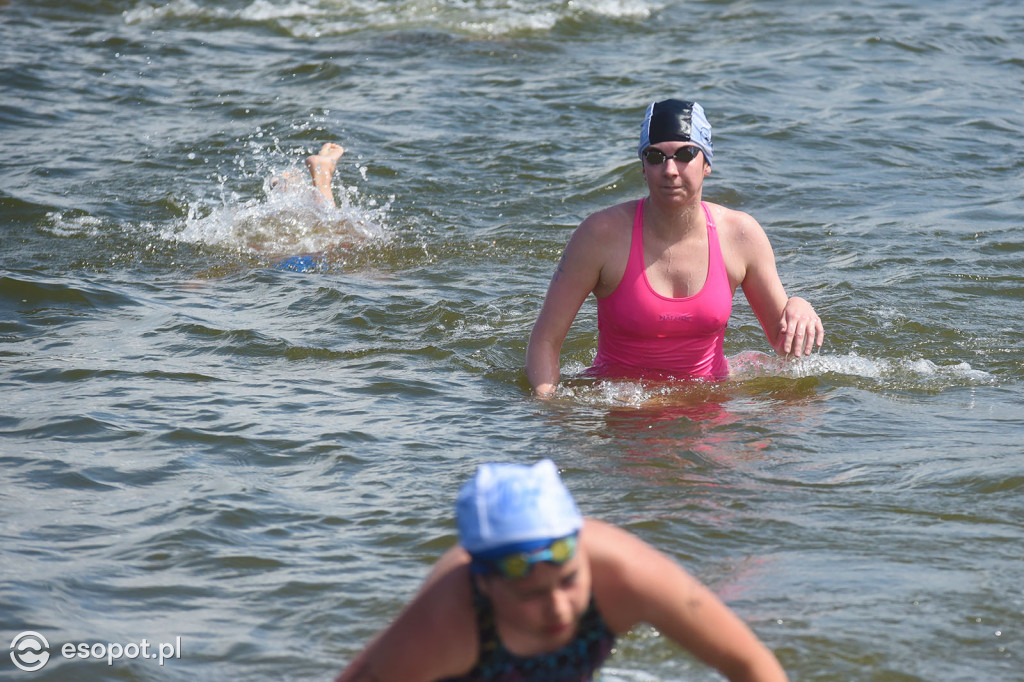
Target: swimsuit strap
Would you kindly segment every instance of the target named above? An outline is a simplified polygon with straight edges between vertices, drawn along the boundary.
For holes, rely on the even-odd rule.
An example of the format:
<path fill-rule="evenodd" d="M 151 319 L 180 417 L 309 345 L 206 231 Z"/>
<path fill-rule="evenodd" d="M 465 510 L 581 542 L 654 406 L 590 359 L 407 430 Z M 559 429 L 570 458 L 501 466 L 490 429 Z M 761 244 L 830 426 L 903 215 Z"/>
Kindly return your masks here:
<path fill-rule="evenodd" d="M 716 230 L 716 224 L 708 206 L 704 201 L 701 201 L 701 206 L 705 214 L 708 227 L 711 230 Z"/>

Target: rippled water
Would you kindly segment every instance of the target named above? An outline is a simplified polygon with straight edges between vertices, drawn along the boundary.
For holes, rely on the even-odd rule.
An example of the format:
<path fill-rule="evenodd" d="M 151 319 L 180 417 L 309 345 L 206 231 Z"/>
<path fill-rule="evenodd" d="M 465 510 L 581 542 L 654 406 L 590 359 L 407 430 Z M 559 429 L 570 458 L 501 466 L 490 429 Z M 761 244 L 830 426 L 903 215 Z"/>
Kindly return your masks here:
<path fill-rule="evenodd" d="M 52 660 L 38 673 L 19 672 L 4 651 L 0 677 L 64 680 L 328 679 L 405 603 L 435 558 L 454 541 L 450 506 L 457 488 L 481 461 L 555 458 L 585 512 L 625 526 L 668 552 L 716 590 L 775 651 L 794 680 L 1020 680 L 1024 653 L 1024 456 L 1024 232 L 1024 113 L 1024 16 L 1017 2 L 686 2 L 630 0 L 304 0 L 24 2 L 0 2 L 0 358 L 5 405 L 0 412 L 0 633 L 9 641 L 28 629 L 47 637 Z M 563 352 L 564 387 L 551 402 L 531 399 L 522 369 L 527 338 L 555 263 L 573 227 L 592 210 L 643 194 L 634 136 L 646 102 L 666 96 L 699 98 L 716 128 L 716 164 L 704 195 L 755 215 L 770 234 L 786 287 L 814 302 L 829 334 L 821 354 L 796 363 L 776 361 L 740 295 L 725 345 L 740 372 L 721 386 L 647 386 L 574 377 L 594 356 L 597 326 L 591 301 L 580 314 Z M 649 628 L 623 639 L 605 676 L 609 680 L 717 680 Z M 269 178 L 295 169 L 326 140 L 343 143 L 334 212 L 270 190 Z M 172 642 L 181 637 L 180 657 L 166 661 L 63 659 L 67 643 Z M 279 267 L 296 254 L 314 257 L 309 272 Z"/>

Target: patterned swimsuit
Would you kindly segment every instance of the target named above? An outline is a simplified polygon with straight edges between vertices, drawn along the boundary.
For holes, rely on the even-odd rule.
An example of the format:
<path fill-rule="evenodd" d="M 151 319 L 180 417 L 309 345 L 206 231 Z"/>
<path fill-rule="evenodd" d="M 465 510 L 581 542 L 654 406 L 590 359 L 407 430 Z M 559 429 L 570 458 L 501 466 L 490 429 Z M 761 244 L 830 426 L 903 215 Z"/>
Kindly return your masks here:
<path fill-rule="evenodd" d="M 523 682 L 541 680 L 548 682 L 587 682 L 594 679 L 595 673 L 610 653 L 616 637 L 605 623 L 596 606 L 593 596 L 579 624 L 575 638 L 557 651 L 530 657 L 519 657 L 505 649 L 498 636 L 491 603 L 478 589 L 474 581 L 473 586 L 474 607 L 480 639 L 480 653 L 476 665 L 465 675 L 446 679 L 441 682 Z"/>

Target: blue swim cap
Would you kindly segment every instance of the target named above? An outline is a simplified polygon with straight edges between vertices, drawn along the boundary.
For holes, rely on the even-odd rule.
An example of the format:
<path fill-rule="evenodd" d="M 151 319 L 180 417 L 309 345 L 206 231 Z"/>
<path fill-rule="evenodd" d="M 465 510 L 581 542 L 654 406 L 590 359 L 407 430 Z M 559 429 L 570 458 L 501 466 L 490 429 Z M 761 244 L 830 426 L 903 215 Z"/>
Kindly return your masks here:
<path fill-rule="evenodd" d="M 316 271 L 322 269 L 323 265 L 315 256 L 292 256 L 278 263 L 275 267 L 276 269 L 293 271 L 303 273 Z"/>
<path fill-rule="evenodd" d="M 642 155 L 643 151 L 652 144 L 668 141 L 691 142 L 701 149 L 707 162 L 711 165 L 713 155 L 712 130 L 700 103 L 671 99 L 654 102 L 647 107 L 642 125 L 637 155 Z"/>
<path fill-rule="evenodd" d="M 491 463 L 480 466 L 475 476 L 462 487 L 456 500 L 456 515 L 460 544 L 472 555 L 498 556 L 504 550 L 514 551 L 541 541 L 548 542 L 571 535 L 581 528 L 583 519 L 570 493 L 561 480 L 553 460 L 544 459 L 531 466 L 515 464 Z"/>

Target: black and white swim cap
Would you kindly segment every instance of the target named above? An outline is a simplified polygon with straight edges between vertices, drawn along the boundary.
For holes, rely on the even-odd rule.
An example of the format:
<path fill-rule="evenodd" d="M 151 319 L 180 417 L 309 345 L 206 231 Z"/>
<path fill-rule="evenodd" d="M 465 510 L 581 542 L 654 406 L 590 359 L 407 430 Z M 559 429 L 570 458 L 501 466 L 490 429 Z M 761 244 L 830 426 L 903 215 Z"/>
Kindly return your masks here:
<path fill-rule="evenodd" d="M 701 149 L 707 162 L 711 165 L 713 155 L 712 130 L 702 107 L 699 103 L 674 99 L 668 99 L 658 102 L 653 102 L 647 107 L 642 125 L 637 155 L 642 155 L 643 151 L 652 144 L 668 141 L 691 142 Z"/>

